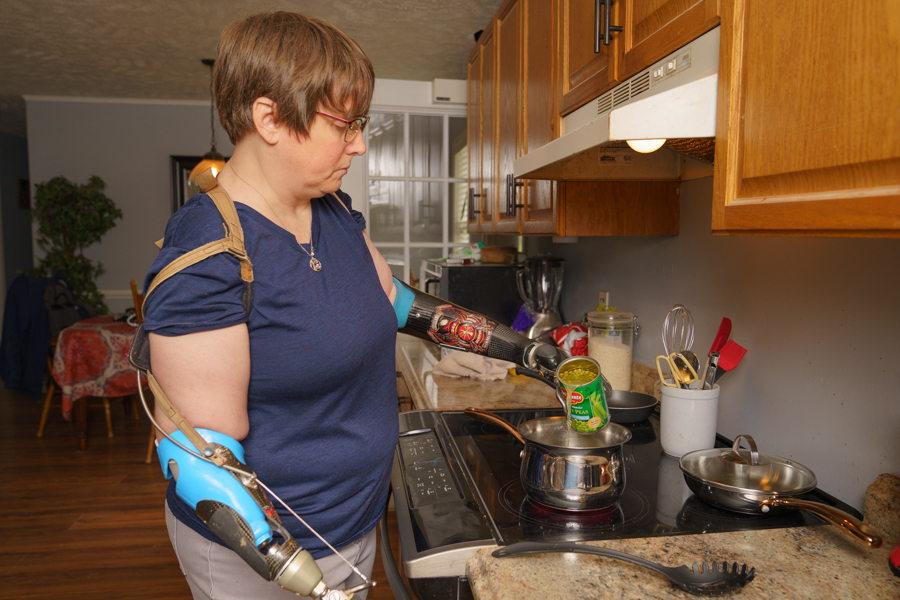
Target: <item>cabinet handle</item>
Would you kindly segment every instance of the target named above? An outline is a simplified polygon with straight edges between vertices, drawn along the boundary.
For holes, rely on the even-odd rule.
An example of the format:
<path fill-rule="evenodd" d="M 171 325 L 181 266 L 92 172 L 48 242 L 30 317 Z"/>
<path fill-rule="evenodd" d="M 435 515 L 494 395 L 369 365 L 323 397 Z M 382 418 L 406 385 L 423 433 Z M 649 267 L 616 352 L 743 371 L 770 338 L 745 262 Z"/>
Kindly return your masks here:
<path fill-rule="evenodd" d="M 623 26 L 614 26 L 610 24 L 611 7 L 614 2 L 614 0 L 595 0 L 595 25 L 594 48 L 594 53 L 600 53 L 601 49 L 601 15 L 601 1 L 604 5 L 603 14 L 603 22 L 602 45 L 609 46 L 611 39 L 611 32 L 619 32 L 623 31 Z"/>
<path fill-rule="evenodd" d="M 513 174 L 507 174 L 506 179 L 506 216 L 514 217 L 516 213 L 516 208 L 521 208 L 525 205 L 515 203 L 515 197 L 516 195 L 515 188 L 524 186 L 524 183 L 520 181 L 515 181 Z"/>
<path fill-rule="evenodd" d="M 468 191 L 469 192 L 468 205 L 468 216 L 467 220 L 471 221 L 475 219 L 475 215 L 480 214 L 481 211 L 475 209 L 475 198 L 481 196 L 481 194 L 474 194 L 474 188 L 470 187 Z"/>

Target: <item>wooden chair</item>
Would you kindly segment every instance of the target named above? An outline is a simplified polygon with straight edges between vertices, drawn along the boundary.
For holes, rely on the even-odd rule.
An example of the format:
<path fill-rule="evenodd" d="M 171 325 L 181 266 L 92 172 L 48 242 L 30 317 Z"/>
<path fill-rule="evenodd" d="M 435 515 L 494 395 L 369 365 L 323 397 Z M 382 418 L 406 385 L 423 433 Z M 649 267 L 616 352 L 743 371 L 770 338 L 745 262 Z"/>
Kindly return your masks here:
<path fill-rule="evenodd" d="M 50 345 L 50 352 L 47 357 L 47 379 L 48 377 L 47 390 L 43 406 L 41 418 L 37 435 L 38 439 L 42 437 L 49 412 L 51 407 L 61 408 L 62 404 L 61 391 L 52 376 L 52 356 L 55 350 L 57 344 L 57 340 L 51 340 Z M 88 404 L 88 408 L 97 408 L 102 406 L 105 410 L 108 437 L 114 437 L 112 426 L 111 414 L 109 402 L 109 398 L 101 398 L 103 404 Z M 60 400 L 58 403 L 51 402 L 58 391 Z M 88 402 L 89 398 L 85 398 L 79 401 Z"/>
<path fill-rule="evenodd" d="M 137 289 L 137 285 L 135 280 L 131 280 L 130 284 L 132 292 L 134 304 L 136 321 L 140 326 L 143 322 L 143 312 L 142 308 L 143 304 L 143 294 L 139 293 Z M 151 422 L 150 431 L 150 435 L 145 463 L 150 464 L 152 460 L 156 437 L 156 430 Z"/>

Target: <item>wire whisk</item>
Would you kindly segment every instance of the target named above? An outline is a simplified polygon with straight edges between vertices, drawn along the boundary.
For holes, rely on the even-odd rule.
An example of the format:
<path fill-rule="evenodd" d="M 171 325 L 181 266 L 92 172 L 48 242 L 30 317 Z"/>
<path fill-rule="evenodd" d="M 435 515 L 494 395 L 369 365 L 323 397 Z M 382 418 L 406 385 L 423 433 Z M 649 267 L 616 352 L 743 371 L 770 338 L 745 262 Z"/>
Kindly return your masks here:
<path fill-rule="evenodd" d="M 694 339 L 694 323 L 693 318 L 689 310 L 683 304 L 675 304 L 666 316 L 662 333 L 662 339 L 666 355 L 669 356 L 673 353 L 686 351 L 691 349 Z"/>

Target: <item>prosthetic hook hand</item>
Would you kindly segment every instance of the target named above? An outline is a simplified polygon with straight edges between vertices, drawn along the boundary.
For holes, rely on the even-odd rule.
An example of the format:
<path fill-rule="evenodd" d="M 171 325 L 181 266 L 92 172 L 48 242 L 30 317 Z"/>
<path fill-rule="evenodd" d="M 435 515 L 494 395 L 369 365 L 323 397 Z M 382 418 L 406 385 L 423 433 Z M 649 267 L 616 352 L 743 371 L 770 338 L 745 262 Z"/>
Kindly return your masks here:
<path fill-rule="evenodd" d="M 395 278 L 397 294 L 394 305 L 400 331 L 445 346 L 512 362 L 527 368 L 537 370 L 545 377 L 552 379 L 558 366 L 567 356 L 561 349 L 532 340 L 511 329 L 489 318 L 409 287 Z"/>
<path fill-rule="evenodd" d="M 197 514 L 223 542 L 266 580 L 275 581 L 283 588 L 297 594 L 323 600 L 348 600 L 357 589 L 344 591 L 328 589 L 322 578 L 322 572 L 309 552 L 303 549 L 283 526 L 277 513 L 252 472 L 243 463 L 243 447 L 228 435 L 198 428 L 197 432 L 209 443 L 202 453 L 210 460 L 205 460 L 190 453 L 167 438 L 158 445 L 158 454 L 166 478 L 176 478 L 176 494 L 196 510 Z M 177 431 L 170 436 L 188 448 L 191 444 L 183 432 Z"/>

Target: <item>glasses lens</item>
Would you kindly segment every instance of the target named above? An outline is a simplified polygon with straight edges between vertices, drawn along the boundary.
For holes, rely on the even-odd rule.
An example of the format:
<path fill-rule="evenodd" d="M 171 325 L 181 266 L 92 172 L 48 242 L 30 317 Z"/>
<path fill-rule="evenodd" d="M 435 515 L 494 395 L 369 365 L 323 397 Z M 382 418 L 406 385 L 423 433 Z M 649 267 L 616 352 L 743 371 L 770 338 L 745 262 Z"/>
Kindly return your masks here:
<path fill-rule="evenodd" d="M 368 117 L 364 117 L 353 120 L 349 124 L 347 130 L 345 134 L 345 142 L 349 142 L 353 140 L 364 128 L 368 121 Z"/>

